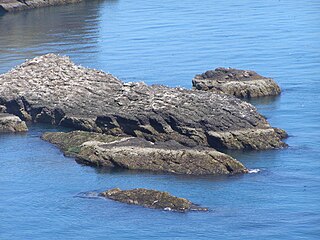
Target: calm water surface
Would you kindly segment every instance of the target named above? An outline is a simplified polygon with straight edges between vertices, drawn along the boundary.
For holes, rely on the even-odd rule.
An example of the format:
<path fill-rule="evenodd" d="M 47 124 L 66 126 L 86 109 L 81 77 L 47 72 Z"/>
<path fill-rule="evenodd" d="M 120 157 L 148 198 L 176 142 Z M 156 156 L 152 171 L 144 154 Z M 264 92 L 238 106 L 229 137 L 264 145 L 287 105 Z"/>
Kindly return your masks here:
<path fill-rule="evenodd" d="M 0 135 L 0 239 L 193 239 L 320 239 L 320 233 L 320 13 L 320 4 L 319 0 L 301 1 L 256 1 L 250 0 L 236 1 L 226 0 L 174 1 L 170 0 L 156 1 L 105 0 L 101 1 L 87 1 L 81 4 L 41 9 L 0 16 L 0 73 L 5 72 L 26 59 L 49 52 L 69 55 L 76 63 L 110 72 L 126 81 L 142 81 L 173 86 L 191 87 L 191 79 L 197 73 L 220 66 L 252 69 L 264 75 L 272 77 L 283 87 L 283 94 L 277 98 L 268 98 L 252 101 L 274 126 L 286 129 L 290 135 L 288 149 L 258 152 L 230 152 L 250 168 L 261 169 L 261 173 L 227 177 L 191 177 L 123 171 L 108 172 L 78 165 L 70 158 L 65 158 L 58 149 L 38 138 L 42 132 L 56 130 L 44 125 L 30 126 L 30 133 L 20 135 L 10 134 Z M 212 209 L 209 213 L 191 213 L 183 214 L 151 210 L 100 199 L 81 197 L 83 192 L 104 190 L 113 187 L 127 188 L 144 187 L 168 191 Z"/>

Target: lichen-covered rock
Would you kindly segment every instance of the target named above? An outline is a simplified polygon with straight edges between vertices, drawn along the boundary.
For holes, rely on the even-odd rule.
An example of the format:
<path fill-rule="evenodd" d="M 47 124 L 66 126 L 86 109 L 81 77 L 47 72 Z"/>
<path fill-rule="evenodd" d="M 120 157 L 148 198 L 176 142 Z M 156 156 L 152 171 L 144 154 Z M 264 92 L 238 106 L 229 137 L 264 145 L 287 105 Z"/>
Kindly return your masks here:
<path fill-rule="evenodd" d="M 166 192 L 159 191 L 140 188 L 136 189 L 128 190 L 122 190 L 118 188 L 114 188 L 104 192 L 100 193 L 100 197 L 101 196 L 117 201 L 124 203 L 138 205 L 149 208 L 166 210 L 169 211 L 187 212 L 188 211 L 208 211 L 207 208 L 200 207 L 194 204 L 185 198 L 181 198 L 173 196 Z"/>
<path fill-rule="evenodd" d="M 78 155 L 82 147 L 82 145 L 86 142 L 100 142 L 107 143 L 112 142 L 123 139 L 123 137 L 119 137 L 115 136 L 92 132 L 80 131 L 73 131 L 71 132 L 47 132 L 42 135 L 41 138 L 57 146 L 63 151 L 65 155 L 74 157 Z"/>
<path fill-rule="evenodd" d="M 0 113 L 0 133 L 19 132 L 23 132 L 28 131 L 28 129 L 25 122 L 20 119 L 19 117 L 9 114 L 4 113 Z"/>
<path fill-rule="evenodd" d="M 204 74 L 196 75 L 192 81 L 193 88 L 200 90 L 208 91 L 218 93 L 223 93 L 235 96 L 241 98 L 249 98 L 265 96 L 273 96 L 281 94 L 281 89 L 273 79 L 264 77 L 260 75 L 253 71 L 245 70 L 241 70 L 230 68 L 216 68 L 218 69 L 206 71 Z"/>
<path fill-rule="evenodd" d="M 93 166 L 101 167 L 120 168 L 134 170 L 142 170 L 166 172 L 178 174 L 207 175 L 218 175 L 227 174 L 246 173 L 247 170 L 241 163 L 229 156 L 209 148 L 188 148 L 174 141 L 152 143 L 144 139 L 132 137 L 125 137 L 121 138 L 103 134 L 77 131 L 67 133 L 59 132 L 45 133 L 41 138 L 59 146 L 66 154 L 76 157 L 77 162 Z"/>
<path fill-rule="evenodd" d="M 8 12 L 14 12 L 24 10 L 37 8 L 51 6 L 68 4 L 73 3 L 81 2 L 83 0 L 0 0 L 0 13 L 1 11 Z"/>
<path fill-rule="evenodd" d="M 255 107 L 248 103 L 227 95 L 218 94 L 179 88 L 171 88 L 157 85 L 149 86 L 141 82 L 135 83 L 124 83 L 110 74 L 99 71 L 78 66 L 71 62 L 68 57 L 63 57 L 52 54 L 48 54 L 28 61 L 5 74 L 0 75 L 0 105 L 5 105 L 8 112 L 16 115 L 25 120 L 55 124 L 81 130 L 107 133 L 113 135 L 130 135 L 136 137 L 140 137 L 152 142 L 174 140 L 186 146 L 205 146 L 227 148 L 231 146 L 244 146 L 249 149 L 254 149 L 258 146 L 263 146 L 262 149 L 271 148 L 277 148 L 285 146 L 280 137 L 269 124 L 264 117 L 257 112 Z M 240 131 L 252 140 L 239 144 L 242 138 L 236 138 L 234 134 Z M 229 134 L 229 142 L 234 140 L 235 144 L 224 144 L 221 133 Z"/>

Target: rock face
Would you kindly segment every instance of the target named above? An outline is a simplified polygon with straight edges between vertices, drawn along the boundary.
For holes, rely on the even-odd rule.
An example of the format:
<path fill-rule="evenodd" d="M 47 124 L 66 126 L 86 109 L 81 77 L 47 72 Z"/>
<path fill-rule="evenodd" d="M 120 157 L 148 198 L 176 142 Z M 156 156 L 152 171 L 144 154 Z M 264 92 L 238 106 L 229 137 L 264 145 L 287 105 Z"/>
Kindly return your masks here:
<path fill-rule="evenodd" d="M 30 9 L 43 7 L 59 5 L 81 2 L 83 0 L 0 0 L 0 11 L 7 12 L 13 12 Z"/>
<path fill-rule="evenodd" d="M 21 132 L 28 131 L 28 129 L 25 122 L 24 122 L 18 117 L 10 114 L 0 113 L 0 133 L 17 132 Z"/>
<path fill-rule="evenodd" d="M 149 208 L 160 209 L 172 211 L 185 212 L 190 211 L 207 211 L 209 209 L 197 206 L 188 200 L 184 198 L 180 198 L 173 196 L 168 193 L 154 190 L 150 190 L 141 188 L 129 190 L 123 190 L 116 188 L 100 193 L 100 197 L 101 196 L 117 201 L 124 203 L 138 205 Z"/>
<path fill-rule="evenodd" d="M 229 156 L 209 148 L 188 148 L 174 141 L 152 143 L 144 139 L 132 137 L 116 137 L 103 134 L 78 131 L 73 132 L 65 133 L 60 132 L 46 133 L 42 136 L 43 139 L 57 145 L 68 155 L 76 157 L 77 162 L 92 166 L 103 167 L 118 168 L 134 170 L 142 170 L 166 172 L 178 174 L 183 174 L 202 175 L 206 174 L 215 175 L 243 173 L 248 171 L 241 163 Z"/>
<path fill-rule="evenodd" d="M 141 82 L 135 83 L 124 83 L 110 74 L 99 71 L 78 66 L 71 62 L 69 58 L 48 54 L 28 61 L 5 74 L 0 75 L 0 105 L 4 105 L 9 113 L 15 114 L 24 120 L 30 120 L 70 127 L 79 130 L 101 132 L 113 135 L 130 135 L 136 137 L 140 137 L 152 142 L 174 140 L 186 146 L 208 146 L 216 148 L 255 149 L 261 149 L 278 148 L 286 145 L 281 141 L 281 136 L 269 124 L 264 117 L 260 115 L 252 105 L 230 96 L 202 91 L 190 90 L 155 85 L 149 86 Z"/>
<path fill-rule="evenodd" d="M 192 80 L 193 88 L 200 90 L 208 91 L 218 93 L 223 93 L 235 96 L 241 98 L 248 98 L 266 96 L 272 96 L 279 95 L 281 92 L 280 87 L 276 84 L 274 80 L 261 76 L 254 71 L 233 69 L 231 68 L 216 68 L 218 69 L 206 71 L 205 73 L 198 75 Z"/>

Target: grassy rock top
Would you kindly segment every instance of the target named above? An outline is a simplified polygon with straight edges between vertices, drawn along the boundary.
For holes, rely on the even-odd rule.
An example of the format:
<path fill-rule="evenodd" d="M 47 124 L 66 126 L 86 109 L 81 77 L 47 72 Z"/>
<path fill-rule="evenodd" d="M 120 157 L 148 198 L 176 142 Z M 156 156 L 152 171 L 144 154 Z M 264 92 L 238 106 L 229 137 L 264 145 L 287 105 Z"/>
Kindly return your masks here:
<path fill-rule="evenodd" d="M 139 205 L 144 207 L 172 211 L 184 212 L 192 210 L 195 211 L 206 211 L 209 209 L 197 206 L 185 198 L 181 198 L 173 196 L 168 193 L 154 190 L 150 190 L 141 188 L 129 190 L 123 190 L 116 188 L 100 193 L 100 197 L 101 196 L 117 201 L 129 204 Z"/>
<path fill-rule="evenodd" d="M 66 155 L 75 157 L 78 163 L 99 167 L 117 168 L 135 170 L 142 170 L 163 172 L 179 174 L 204 175 L 218 175 L 229 174 L 246 173 L 247 169 L 238 161 L 227 155 L 210 148 L 189 148 L 174 141 L 152 143 L 144 139 L 132 137 L 116 137 L 104 134 L 79 131 L 66 133 L 60 132 L 45 133 L 41 138 L 60 147 Z"/>

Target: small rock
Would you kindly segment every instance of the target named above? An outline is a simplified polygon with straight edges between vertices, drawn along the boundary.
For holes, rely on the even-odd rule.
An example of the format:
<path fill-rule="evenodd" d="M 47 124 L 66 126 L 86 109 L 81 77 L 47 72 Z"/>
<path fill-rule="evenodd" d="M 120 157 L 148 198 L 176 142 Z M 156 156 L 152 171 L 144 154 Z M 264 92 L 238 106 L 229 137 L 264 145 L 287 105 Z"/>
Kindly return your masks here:
<path fill-rule="evenodd" d="M 17 132 L 23 132 L 28 131 L 28 129 L 25 122 L 20 119 L 19 117 L 9 114 L 4 113 L 0 113 L 0 133 Z"/>
<path fill-rule="evenodd" d="M 0 113 L 5 113 L 7 109 L 6 110 L 6 106 L 2 105 L 0 105 Z"/>
<path fill-rule="evenodd" d="M 159 191 L 140 188 L 129 190 L 122 190 L 118 188 L 115 188 L 110 190 L 100 193 L 100 197 L 101 196 L 117 201 L 124 203 L 143 206 L 143 207 L 157 209 L 162 209 L 166 211 L 176 211 L 180 212 L 195 211 L 207 211 L 209 209 L 197 206 L 185 198 L 181 198 L 173 196 L 166 192 Z"/>
<path fill-rule="evenodd" d="M 222 93 L 235 96 L 241 98 L 247 98 L 278 95 L 282 92 L 280 88 L 273 79 L 264 77 L 260 75 L 253 71 L 245 70 L 241 70 L 230 68 L 216 68 L 214 71 L 210 70 L 204 73 L 205 74 L 196 75 L 192 81 L 193 87 L 195 89 L 213 92 L 218 93 Z"/>

